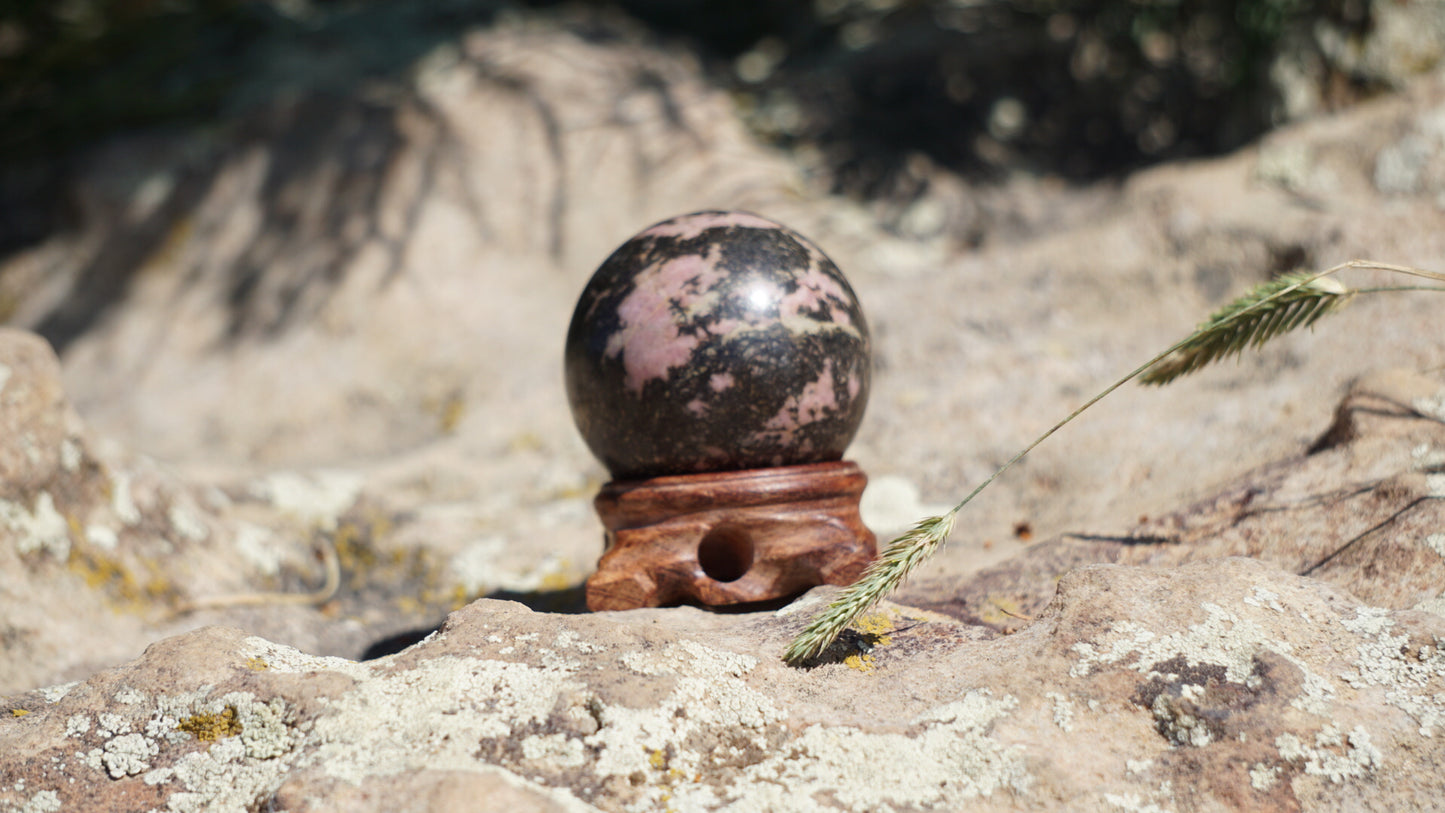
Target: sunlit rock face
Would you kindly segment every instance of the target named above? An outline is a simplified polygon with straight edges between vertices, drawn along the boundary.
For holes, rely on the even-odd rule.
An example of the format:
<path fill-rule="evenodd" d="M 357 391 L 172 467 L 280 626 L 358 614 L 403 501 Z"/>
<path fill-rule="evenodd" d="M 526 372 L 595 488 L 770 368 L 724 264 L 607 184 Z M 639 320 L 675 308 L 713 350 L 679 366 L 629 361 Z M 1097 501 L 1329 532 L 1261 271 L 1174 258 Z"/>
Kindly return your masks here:
<path fill-rule="evenodd" d="M 591 449 L 618 479 L 839 460 L 861 421 L 870 389 L 870 337 L 856 294 L 836 266 L 813 244 L 788 228 L 749 213 L 708 211 L 681 216 L 650 227 L 624 243 L 599 268 L 582 293 L 570 327 L 565 353 L 567 391 L 576 422 Z"/>

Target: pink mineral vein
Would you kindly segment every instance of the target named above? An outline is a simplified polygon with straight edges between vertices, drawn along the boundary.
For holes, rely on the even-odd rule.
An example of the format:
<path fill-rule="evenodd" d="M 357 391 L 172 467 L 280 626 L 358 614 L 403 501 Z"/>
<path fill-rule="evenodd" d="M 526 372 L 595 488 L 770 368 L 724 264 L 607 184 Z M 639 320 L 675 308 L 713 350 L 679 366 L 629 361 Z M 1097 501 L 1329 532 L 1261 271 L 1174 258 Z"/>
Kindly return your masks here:
<path fill-rule="evenodd" d="M 639 393 L 648 380 L 666 379 L 671 369 L 685 365 L 701 342 L 699 337 L 680 332 L 674 307 L 689 317 L 709 304 L 717 294 L 712 290 L 725 274 L 717 264 L 716 249 L 707 257 L 686 255 L 647 269 L 636 276 L 634 289 L 617 307 L 622 327 L 607 341 L 606 356 L 614 358 L 621 354 L 626 372 L 626 387 Z"/>
<path fill-rule="evenodd" d="M 779 411 L 764 424 L 764 429 L 759 436 L 773 439 L 785 446 L 792 446 L 799 428 L 825 418 L 825 413 L 836 412 L 839 407 L 834 386 L 833 362 L 829 358 L 817 379 L 805 385 L 797 396 L 790 396 Z"/>
<path fill-rule="evenodd" d="M 821 307 L 826 308 L 832 321 L 842 325 L 853 327 L 851 318 L 845 309 L 838 307 L 839 303 L 848 301 L 850 297 L 844 289 L 834 278 L 823 272 L 816 258 L 797 279 L 798 289 L 783 296 L 779 303 L 779 315 L 785 319 L 796 319 L 803 310 L 816 311 Z"/>

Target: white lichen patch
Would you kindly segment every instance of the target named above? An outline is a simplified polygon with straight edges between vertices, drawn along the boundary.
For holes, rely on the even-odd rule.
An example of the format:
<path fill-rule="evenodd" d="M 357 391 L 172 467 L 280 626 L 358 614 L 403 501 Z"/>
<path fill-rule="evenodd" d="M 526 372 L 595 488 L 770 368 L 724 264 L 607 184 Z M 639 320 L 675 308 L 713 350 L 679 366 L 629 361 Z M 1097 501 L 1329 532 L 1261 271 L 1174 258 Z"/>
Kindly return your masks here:
<path fill-rule="evenodd" d="M 120 734 L 129 733 L 132 729 L 131 722 L 128 717 L 108 712 L 100 712 L 97 717 L 97 734 L 102 737 L 110 737 Z"/>
<path fill-rule="evenodd" d="M 1326 777 L 1334 784 L 1342 783 L 1346 778 L 1359 777 L 1377 770 L 1382 764 L 1381 752 L 1371 743 L 1368 733 L 1358 725 L 1345 737 L 1333 725 L 1327 725 L 1316 735 L 1312 747 L 1293 734 L 1282 734 L 1274 741 L 1282 758 L 1291 762 L 1303 762 L 1304 773 Z"/>
<path fill-rule="evenodd" d="M 1264 763 L 1257 763 L 1250 767 L 1251 788 L 1261 791 L 1266 791 L 1274 785 L 1282 768 L 1278 766 L 1271 766 Z"/>
<path fill-rule="evenodd" d="M 175 774 L 174 768 L 165 767 L 156 769 L 146 772 L 142 777 L 142 781 L 149 785 L 158 785 L 171 781 Z"/>
<path fill-rule="evenodd" d="M 85 527 L 85 537 L 87 542 L 94 547 L 107 551 L 114 551 L 119 543 L 118 534 L 112 529 L 106 526 L 98 524 L 92 524 Z"/>
<path fill-rule="evenodd" d="M 1170 809 L 1163 807 L 1156 802 L 1151 801 L 1147 798 L 1135 793 L 1127 793 L 1119 794 L 1105 793 L 1104 800 L 1113 808 L 1130 813 L 1172 813 Z"/>
<path fill-rule="evenodd" d="M 625 666 L 642 675 L 667 675 L 688 673 L 699 675 L 721 675 L 741 678 L 757 666 L 758 660 L 750 656 L 713 649 L 693 641 L 684 640 L 675 643 L 660 652 L 628 652 L 619 659 Z"/>
<path fill-rule="evenodd" d="M 1049 692 L 1044 696 L 1053 702 L 1053 721 L 1060 729 L 1066 732 L 1071 732 L 1073 728 L 1074 707 L 1070 700 L 1062 694 L 1055 692 Z"/>
<path fill-rule="evenodd" d="M 259 525 L 244 523 L 237 523 L 232 541 L 232 547 L 250 566 L 263 575 L 274 576 L 280 573 L 283 555 L 283 548 L 272 531 Z"/>
<path fill-rule="evenodd" d="M 359 473 L 339 470 L 320 470 L 305 474 L 294 472 L 275 472 L 253 483 L 250 490 L 258 498 L 268 501 L 282 512 L 326 530 L 334 529 L 340 516 L 355 503 L 361 492 L 364 480 Z"/>
<path fill-rule="evenodd" d="M 83 457 L 81 447 L 73 438 L 65 438 L 60 445 L 60 459 L 63 469 L 68 472 L 73 472 L 78 469 Z"/>
<path fill-rule="evenodd" d="M 1440 616 L 1445 617 L 1445 594 L 1419 602 L 1410 609 L 1418 611 L 1427 612 Z"/>
<path fill-rule="evenodd" d="M 532 735 L 522 741 L 521 748 L 524 758 L 528 760 L 544 761 L 550 765 L 566 768 L 580 766 L 586 761 L 585 750 L 580 740 L 570 738 L 563 734 Z"/>
<path fill-rule="evenodd" d="M 242 726 L 241 740 L 246 750 L 246 755 L 253 759 L 270 759 L 278 757 L 290 749 L 292 742 L 291 733 L 285 722 L 286 714 L 285 703 L 279 698 L 274 698 L 266 703 L 248 703 L 237 705 L 239 722 Z"/>
<path fill-rule="evenodd" d="M 43 790 L 35 793 L 22 803 L 7 806 L 7 813 L 57 813 L 61 810 L 62 805 L 57 792 L 52 790 Z M 0 379 L 0 385 L 3 385 L 3 379 Z M 4 369 L 2 364 L 0 369 Z"/>
<path fill-rule="evenodd" d="M 1248 605 L 1256 607 L 1267 607 L 1272 610 L 1282 613 L 1284 611 L 1282 606 L 1278 601 L 1279 595 L 1260 586 L 1256 586 L 1250 596 L 1244 598 L 1243 602 Z"/>
<path fill-rule="evenodd" d="M 1250 686 L 1258 680 L 1253 677 L 1254 657 L 1263 652 L 1273 652 L 1298 667 L 1303 674 L 1303 692 L 1291 701 L 1292 706 L 1311 713 L 1324 713 L 1334 688 L 1293 654 L 1290 644 L 1271 635 L 1264 626 L 1251 618 L 1240 617 L 1212 603 L 1203 603 L 1207 620 L 1184 631 L 1161 636 L 1139 623 L 1128 621 L 1118 622 L 1101 642 L 1080 642 L 1072 648 L 1081 658 L 1070 670 L 1071 677 L 1086 677 L 1101 666 L 1124 664 L 1138 671 L 1151 674 L 1153 665 L 1179 657 L 1191 665 L 1216 665 L 1225 669 L 1226 680 Z"/>
<path fill-rule="evenodd" d="M 240 737 L 230 737 L 210 743 L 208 748 L 186 754 L 174 763 L 172 777 L 160 780 L 182 788 L 171 793 L 167 801 L 167 810 L 173 813 L 247 813 L 255 808 L 260 799 L 271 794 L 280 786 L 292 764 L 290 760 L 256 760 L 247 758 L 245 746 Z"/>
<path fill-rule="evenodd" d="M 1445 474 L 1431 474 L 1426 476 L 1426 485 L 1428 494 L 1432 497 L 1445 497 Z"/>
<path fill-rule="evenodd" d="M 689 737 L 723 729 L 734 739 L 747 741 L 759 749 L 768 745 L 763 730 L 785 717 L 769 697 L 751 688 L 742 678 L 758 664 L 749 656 L 715 650 L 692 641 L 678 641 L 655 654 L 631 653 L 623 658 L 624 664 L 643 675 L 677 675 L 673 692 L 656 705 L 641 710 L 598 703 L 599 731 L 584 741 L 599 751 L 593 770 L 603 777 L 649 771 L 654 753 L 671 752 L 669 767 L 689 775 L 697 772 L 708 755 L 688 746 Z"/>
<path fill-rule="evenodd" d="M 47 703 L 53 704 L 64 698 L 75 686 L 79 685 L 78 680 L 47 687 L 38 690 L 41 696 L 45 699 Z"/>
<path fill-rule="evenodd" d="M 486 536 L 468 543 L 452 557 L 448 564 L 448 571 L 450 578 L 462 586 L 467 595 L 477 595 L 491 589 L 498 576 L 499 568 L 497 562 L 507 548 L 505 538 L 498 536 Z"/>
<path fill-rule="evenodd" d="M 1425 546 L 1439 555 L 1445 558 L 1445 533 L 1437 533 L 1427 535 L 1424 540 Z"/>
<path fill-rule="evenodd" d="M 172 766 L 153 769 L 139 763 L 130 766 L 129 776 L 141 773 L 145 783 L 173 788 L 166 809 L 180 813 L 216 812 L 241 813 L 254 809 L 256 802 L 279 786 L 294 763 L 301 736 L 289 728 L 284 700 L 276 697 L 262 703 L 250 692 L 235 692 L 205 700 L 203 690 L 192 693 L 155 697 L 143 739 L 154 746 L 163 743 L 174 746 L 195 741 L 195 734 L 180 729 L 180 722 L 197 714 L 218 714 L 233 708 L 240 733 L 205 742 L 203 749 L 185 754 Z"/>
<path fill-rule="evenodd" d="M 1445 423 L 1445 391 L 1441 391 L 1433 396 L 1421 397 L 1414 400 L 1411 405 L 1418 414 L 1440 422 Z"/>
<path fill-rule="evenodd" d="M 177 503 L 172 505 L 168 511 L 167 516 L 171 526 L 180 537 L 191 542 L 202 542 L 209 537 L 210 529 L 199 515 L 183 504 Z"/>
<path fill-rule="evenodd" d="M 75 714 L 67 717 L 65 735 L 68 738 L 81 737 L 90 730 L 92 722 L 90 717 L 85 714 Z"/>
<path fill-rule="evenodd" d="M 560 649 L 574 649 L 585 654 L 589 654 L 603 651 L 605 647 L 583 640 L 576 631 L 569 629 L 563 629 L 558 632 L 553 645 Z"/>
<path fill-rule="evenodd" d="M 852 727 L 809 726 L 796 738 L 775 749 L 764 761 L 749 766 L 719 789 L 687 784 L 675 789 L 671 805 L 680 810 L 702 809 L 710 798 L 720 796 L 728 811 L 790 810 L 803 812 L 837 808 L 855 811 L 874 811 L 898 808 L 963 809 L 970 800 L 1004 791 L 1023 794 L 1031 784 L 1020 749 L 996 743 L 987 732 L 994 721 L 1018 706 L 1015 698 L 994 699 L 987 691 L 970 692 L 960 700 L 937 708 L 914 720 L 912 734 L 866 732 Z"/>
<path fill-rule="evenodd" d="M 308 755 L 307 762 L 320 765 L 329 775 L 355 783 L 368 776 L 389 775 L 420 769 L 467 769 L 478 764 L 476 754 L 478 740 L 510 738 L 517 727 L 544 723 L 563 690 L 579 692 L 584 688 L 563 671 L 542 669 L 524 664 L 459 657 L 440 657 L 404 671 L 375 675 L 331 703 L 333 713 L 316 720 L 311 737 L 319 745 Z"/>
<path fill-rule="evenodd" d="M 469 595 L 478 595 L 498 590 L 517 592 L 526 592 L 541 589 L 546 585 L 565 582 L 570 559 L 553 554 L 521 569 L 508 569 L 499 564 L 509 545 L 503 537 L 493 535 L 480 538 L 469 543 L 448 561 L 448 575 Z"/>
<path fill-rule="evenodd" d="M 122 473 L 116 475 L 111 484 L 111 508 L 116 517 L 126 526 L 133 526 L 141 520 L 141 512 L 134 501 L 131 489 L 131 478 L 129 474 Z"/>
<path fill-rule="evenodd" d="M 1358 659 L 1355 672 L 1341 675 L 1345 681 L 1356 688 L 1381 687 L 1385 689 L 1384 701 L 1404 711 L 1418 722 L 1421 736 L 1433 736 L 1437 727 L 1445 725 L 1445 654 L 1438 640 L 1435 645 L 1422 647 L 1414 654 L 1409 654 L 1408 636 L 1391 634 L 1395 624 L 1388 611 L 1381 608 L 1361 607 L 1354 618 L 1341 620 L 1344 627 L 1367 640 L 1357 645 Z"/>
<path fill-rule="evenodd" d="M 147 695 L 134 687 L 128 686 L 123 686 L 114 693 L 113 698 L 115 702 L 127 705 L 139 705 L 145 703 L 147 699 Z"/>
<path fill-rule="evenodd" d="M 159 748 L 153 741 L 138 733 L 130 733 L 114 737 L 105 743 L 102 749 L 101 761 L 111 778 L 118 778 L 140 774 L 150 769 L 149 759 L 153 757 L 159 752 Z"/>
<path fill-rule="evenodd" d="M 68 559 L 71 543 L 68 523 L 56 508 L 50 492 L 42 491 L 35 498 L 33 508 L 29 509 L 18 503 L 0 500 L 0 523 L 17 533 L 16 550 L 22 555 L 42 551 L 63 562 Z"/>
<path fill-rule="evenodd" d="M 359 679 L 368 677 L 371 673 L 370 666 L 339 657 L 312 655 L 288 646 L 275 643 L 260 637 L 252 636 L 244 640 L 240 648 L 240 661 L 243 663 L 251 659 L 258 658 L 265 662 L 269 671 L 282 673 L 301 674 L 319 671 L 334 671 Z"/>

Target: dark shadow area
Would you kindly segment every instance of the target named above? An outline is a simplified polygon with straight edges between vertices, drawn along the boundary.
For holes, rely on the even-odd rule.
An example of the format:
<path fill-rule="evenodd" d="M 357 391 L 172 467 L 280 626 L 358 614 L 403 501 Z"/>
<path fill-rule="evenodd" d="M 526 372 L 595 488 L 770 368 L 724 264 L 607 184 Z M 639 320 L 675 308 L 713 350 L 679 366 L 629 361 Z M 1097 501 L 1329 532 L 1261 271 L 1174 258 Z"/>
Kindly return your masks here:
<path fill-rule="evenodd" d="M 1179 545 L 1179 540 L 1174 538 L 1150 535 L 1114 535 L 1065 532 L 1059 535 L 1059 539 L 1069 539 L 1087 542 L 1098 542 L 1113 543 L 1126 547 L 1152 545 Z"/>
<path fill-rule="evenodd" d="M 488 594 L 483 598 L 518 602 L 537 612 L 564 614 L 580 614 L 587 613 L 584 583 L 560 589 L 519 592 L 506 590 L 499 590 Z"/>
<path fill-rule="evenodd" d="M 850 628 L 845 628 L 834 641 L 830 644 L 818 655 L 797 664 L 797 669 L 810 670 L 825 665 L 844 663 L 849 657 L 871 653 L 881 640 L 881 635 L 859 632 Z"/>
<path fill-rule="evenodd" d="M 1268 73 L 1286 38 L 1324 20 L 1350 36 L 1370 29 L 1370 8 L 1357 0 L 1176 0 L 1164 4 L 1121 0 L 1027 0 L 738 3 L 715 0 L 617 0 L 621 7 L 657 31 L 685 38 L 739 91 L 755 131 L 783 145 L 817 147 L 835 191 L 868 198 L 918 195 L 927 180 L 909 169 L 916 156 L 980 182 L 1020 169 L 1081 181 L 1109 177 L 1164 160 L 1223 153 L 1250 141 L 1277 123 L 1278 92 Z M 1327 76 L 1334 102 L 1344 104 L 1376 90 L 1358 76 Z"/>
<path fill-rule="evenodd" d="M 375 641 L 364 651 L 359 660 L 368 661 L 398 653 L 420 642 L 439 629 L 440 623 L 436 626 L 400 632 Z"/>
<path fill-rule="evenodd" d="M 664 605 L 669 607 L 680 606 L 689 606 L 717 614 L 744 614 L 760 612 L 774 612 L 787 606 L 807 592 L 803 590 L 790 595 L 773 599 L 722 605 L 706 605 L 693 601 L 687 601 Z"/>

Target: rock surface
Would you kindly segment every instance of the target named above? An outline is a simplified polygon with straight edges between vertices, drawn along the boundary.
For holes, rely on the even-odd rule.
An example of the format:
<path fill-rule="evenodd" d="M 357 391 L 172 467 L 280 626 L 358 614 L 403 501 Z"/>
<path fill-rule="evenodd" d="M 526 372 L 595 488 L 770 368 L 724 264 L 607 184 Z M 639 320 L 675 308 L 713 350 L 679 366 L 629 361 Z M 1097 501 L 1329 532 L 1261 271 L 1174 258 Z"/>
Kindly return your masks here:
<path fill-rule="evenodd" d="M 853 645 L 812 669 L 791 670 L 774 657 L 823 596 L 811 596 L 777 614 L 714 615 L 688 608 L 564 617 L 535 613 L 516 603 L 481 600 L 452 615 L 439 633 L 404 652 L 366 663 L 317 657 L 229 628 L 206 628 L 156 644 L 139 660 L 76 684 L 10 697 L 1 730 L 0 798 L 14 809 L 62 809 L 82 803 L 107 810 L 391 810 L 389 800 L 408 799 L 407 809 L 465 810 L 483 793 L 488 809 L 573 810 L 1081 809 L 1262 810 L 1428 806 L 1438 795 L 1445 758 L 1445 617 L 1372 607 L 1328 586 L 1243 557 L 1158 568 L 1094 565 L 1071 571 L 1033 625 L 1002 636 L 941 616 L 891 604 L 865 619 Z"/>
<path fill-rule="evenodd" d="M 1155 517 L 1141 516 L 1134 527 L 1122 535 L 1068 534 L 1039 544 L 964 581 L 924 577 L 904 589 L 901 600 L 1007 632 L 1016 630 L 1051 601 L 1057 581 L 1073 569 L 1099 561 L 1158 568 L 1229 556 L 1252 556 L 1293 573 L 1326 581 L 1373 605 L 1397 609 L 1445 610 L 1440 600 L 1445 573 L 1445 376 L 1383 370 L 1360 378 L 1340 404 L 1334 420 L 1307 451 L 1247 473 L 1207 499 Z"/>
<path fill-rule="evenodd" d="M 944 223 L 919 241 L 892 236 L 866 207 L 823 196 L 791 162 L 747 139 L 730 104 L 683 57 L 519 22 L 470 33 L 422 64 L 408 93 L 349 101 L 306 99 L 254 114 L 238 147 L 148 135 L 104 149 L 74 193 L 86 215 L 79 231 L 0 263 L 0 293 L 15 326 L 43 331 L 61 355 L 22 329 L 0 334 L 0 810 L 464 809 L 485 797 L 504 810 L 1028 807 L 1077 810 L 1318 809 L 1427 806 L 1439 798 L 1445 517 L 1441 302 L 1429 294 L 1366 297 L 1309 333 L 1162 390 L 1123 389 L 1055 438 L 969 507 L 950 546 L 907 589 L 809 670 L 788 670 L 777 658 L 827 589 L 775 614 L 711 615 L 688 608 L 581 616 L 533 610 L 575 611 L 601 539 L 589 501 L 606 476 L 571 427 L 560 370 L 567 318 L 589 273 L 624 236 L 672 214 L 709 208 L 747 208 L 796 227 L 838 262 L 868 313 L 877 362 L 869 410 L 850 453 L 872 477 L 864 517 L 883 538 L 963 493 L 1039 432 L 1248 284 L 1295 265 L 1320 268 L 1357 256 L 1439 268 L 1445 80 L 1427 77 L 1386 98 L 1281 130 L 1236 156 L 1151 169 L 1118 185 L 1073 189 L 1035 178 L 983 190 L 940 176 L 906 219 Z M 957 202 L 984 199 L 1003 229 L 974 249 L 951 240 Z M 443 633 L 407 649 L 453 610 Z M 1397 282 L 1355 273 L 1352 284 Z"/>

